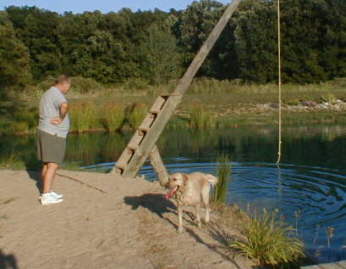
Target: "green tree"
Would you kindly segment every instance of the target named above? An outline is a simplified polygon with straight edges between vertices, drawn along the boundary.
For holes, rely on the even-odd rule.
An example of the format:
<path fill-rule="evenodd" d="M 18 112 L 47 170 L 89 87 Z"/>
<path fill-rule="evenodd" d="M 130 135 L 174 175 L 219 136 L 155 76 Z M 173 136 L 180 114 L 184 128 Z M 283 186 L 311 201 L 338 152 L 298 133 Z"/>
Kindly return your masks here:
<path fill-rule="evenodd" d="M 141 66 L 143 71 L 143 75 L 150 83 L 154 84 L 158 84 L 167 83 L 171 79 L 175 79 L 180 74 L 180 70 L 179 55 L 176 44 L 176 40 L 174 36 L 170 31 L 169 25 L 160 26 L 155 24 L 149 27 L 147 37 L 141 44 L 139 50 L 142 55 Z"/>
<path fill-rule="evenodd" d="M 11 23 L 8 19 L 6 12 L 0 12 L 0 117 L 3 118 L 14 112 L 16 107 L 13 101 L 18 101 L 18 97 L 14 98 L 11 98 L 13 92 L 17 92 L 23 88 L 25 84 L 29 83 L 31 78 L 30 71 L 30 61 L 28 51 L 24 44 L 16 38 L 15 32 Z"/>
<path fill-rule="evenodd" d="M 16 7 L 10 7 L 6 9 L 7 13 L 15 28 L 17 35 L 28 48 L 30 55 L 30 61 L 32 73 L 34 79 L 42 79 L 50 75 L 56 75 L 62 72 L 61 62 L 62 56 L 60 51 L 60 47 L 58 42 L 57 29 L 60 21 L 60 17 L 57 13 L 39 9 L 34 7 L 26 7 L 22 8 Z"/>

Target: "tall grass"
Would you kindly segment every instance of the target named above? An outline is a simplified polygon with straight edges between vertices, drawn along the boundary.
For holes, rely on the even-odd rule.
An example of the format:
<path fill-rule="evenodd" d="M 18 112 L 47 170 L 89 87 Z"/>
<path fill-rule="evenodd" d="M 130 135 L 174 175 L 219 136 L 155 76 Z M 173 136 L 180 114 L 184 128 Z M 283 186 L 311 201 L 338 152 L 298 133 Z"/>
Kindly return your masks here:
<path fill-rule="evenodd" d="M 110 104 L 106 104 L 108 105 L 103 106 L 99 113 L 100 119 L 100 121 L 104 129 L 109 132 L 116 131 L 120 130 L 123 125 L 125 118 L 125 107 L 122 105 Z"/>
<path fill-rule="evenodd" d="M 148 111 L 148 109 L 147 105 L 143 104 L 134 104 L 131 108 L 128 114 L 128 121 L 132 128 L 134 129 L 138 128 L 140 124 L 143 120 L 145 116 Z"/>
<path fill-rule="evenodd" d="M 208 129 L 215 128 L 217 125 L 216 119 L 213 113 L 209 111 L 204 107 L 199 105 L 196 105 L 192 107 L 190 119 L 190 127 L 198 129 Z"/>
<path fill-rule="evenodd" d="M 215 189 L 213 197 L 213 201 L 216 202 L 226 203 L 227 201 L 228 184 L 229 184 L 231 172 L 231 166 L 230 161 L 228 157 L 224 155 L 224 156 L 219 157 L 217 163 L 218 161 L 217 172 L 218 182 Z"/>
<path fill-rule="evenodd" d="M 256 262 L 260 266 L 277 266 L 275 265 L 294 263 L 304 256 L 304 246 L 301 240 L 295 237 L 294 236 L 294 229 L 286 224 L 278 217 L 276 212 L 271 212 L 271 213 L 264 209 L 263 214 L 250 218 L 249 222 L 243 226 L 242 235 L 247 239 L 244 241 L 237 241 L 229 245 L 231 247 L 239 250 L 248 257 Z"/>
<path fill-rule="evenodd" d="M 93 129 L 97 128 L 98 125 L 99 127 L 98 113 L 95 105 L 88 103 L 81 103 L 83 104 L 73 105 L 72 104 L 70 112 L 71 124 L 71 131 L 74 132 L 80 133 Z"/>

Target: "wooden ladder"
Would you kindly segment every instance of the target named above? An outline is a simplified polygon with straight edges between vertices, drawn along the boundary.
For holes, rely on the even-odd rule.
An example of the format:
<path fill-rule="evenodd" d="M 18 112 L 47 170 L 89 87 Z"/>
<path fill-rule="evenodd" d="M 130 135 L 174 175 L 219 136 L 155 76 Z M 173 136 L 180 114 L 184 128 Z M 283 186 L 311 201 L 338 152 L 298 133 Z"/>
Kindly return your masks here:
<path fill-rule="evenodd" d="M 160 136 L 176 108 L 180 103 L 185 93 L 191 84 L 193 79 L 209 53 L 213 47 L 239 4 L 241 0 L 233 0 L 226 10 L 221 18 L 197 54 L 172 94 L 168 95 L 162 95 L 158 97 L 130 141 L 113 168 L 113 172 L 117 173 L 126 177 L 135 177 L 145 161 L 149 158 L 160 180 L 161 185 L 165 185 L 168 180 L 168 174 L 165 168 L 156 144 Z"/>

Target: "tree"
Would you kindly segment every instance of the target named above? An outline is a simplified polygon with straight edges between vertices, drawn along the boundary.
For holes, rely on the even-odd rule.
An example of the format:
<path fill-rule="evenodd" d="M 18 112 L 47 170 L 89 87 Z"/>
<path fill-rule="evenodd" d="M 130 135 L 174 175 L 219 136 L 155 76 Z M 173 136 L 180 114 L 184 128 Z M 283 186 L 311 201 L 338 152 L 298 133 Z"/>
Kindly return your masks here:
<path fill-rule="evenodd" d="M 21 41 L 16 38 L 15 32 L 11 23 L 8 19 L 6 12 L 0 12 L 0 117 L 4 117 L 14 110 L 15 106 L 11 100 L 10 94 L 14 91 L 18 91 L 25 87 L 23 86 L 29 82 L 31 78 L 30 71 L 30 60 L 27 48 L 25 46 Z M 14 99 L 18 101 L 18 98 Z"/>
<path fill-rule="evenodd" d="M 169 80 L 177 78 L 180 73 L 179 54 L 177 49 L 175 37 L 171 34 L 169 25 L 165 25 L 161 26 L 155 24 L 150 26 L 148 30 L 147 38 L 144 40 L 139 48 L 139 51 L 142 55 L 141 66 L 143 71 L 143 75 L 150 83 L 155 84 L 160 84 L 167 83 Z"/>

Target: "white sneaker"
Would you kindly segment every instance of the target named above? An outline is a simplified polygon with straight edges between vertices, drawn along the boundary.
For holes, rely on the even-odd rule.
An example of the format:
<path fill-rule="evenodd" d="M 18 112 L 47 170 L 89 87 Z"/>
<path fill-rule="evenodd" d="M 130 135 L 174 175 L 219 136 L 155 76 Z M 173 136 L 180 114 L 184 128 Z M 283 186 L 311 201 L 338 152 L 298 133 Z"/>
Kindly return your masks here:
<path fill-rule="evenodd" d="M 58 199 L 63 199 L 64 194 L 63 196 L 63 194 L 59 194 L 55 192 L 51 191 L 50 193 L 46 193 Z M 38 200 L 42 199 L 42 195 L 40 195 L 38 199 L 40 199 Z"/>
<path fill-rule="evenodd" d="M 42 194 L 41 199 L 41 203 L 42 205 L 46 205 L 55 204 L 63 202 L 63 199 L 59 199 L 55 197 L 49 193 L 45 193 L 47 194 Z"/>
<path fill-rule="evenodd" d="M 50 195 L 58 199 L 62 199 L 63 198 L 63 194 L 60 194 L 53 191 L 52 192 L 51 190 Z"/>

